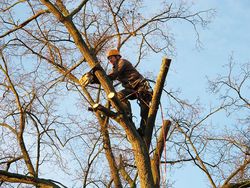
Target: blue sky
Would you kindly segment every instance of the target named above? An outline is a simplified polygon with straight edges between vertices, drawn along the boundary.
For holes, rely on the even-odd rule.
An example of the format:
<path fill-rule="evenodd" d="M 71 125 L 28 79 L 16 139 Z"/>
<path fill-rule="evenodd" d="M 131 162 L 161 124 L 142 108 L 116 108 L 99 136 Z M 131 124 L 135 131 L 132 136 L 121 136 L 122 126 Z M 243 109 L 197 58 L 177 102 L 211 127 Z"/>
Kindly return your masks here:
<path fill-rule="evenodd" d="M 192 34 L 192 27 L 186 24 L 175 28 L 176 39 L 177 55 L 173 61 L 171 77 L 177 82 L 176 84 L 181 88 L 185 96 L 189 95 L 193 96 L 194 90 L 201 98 L 205 91 L 206 76 L 213 79 L 218 73 L 222 73 L 226 70 L 221 66 L 227 63 L 231 54 L 233 54 L 235 60 L 242 63 L 249 61 L 250 26 L 249 22 L 250 16 L 248 13 L 250 8 L 250 1 L 245 0 L 241 1 L 235 1 L 231 0 L 225 1 L 219 1 L 211 0 L 209 1 L 194 1 L 198 10 L 201 10 L 211 8 L 215 8 L 217 13 L 213 21 L 206 30 L 200 30 L 200 37 L 203 44 L 203 49 L 199 50 L 195 49 L 195 40 Z M 194 84 L 201 87 L 189 87 Z"/>
<path fill-rule="evenodd" d="M 229 57 L 232 53 L 237 62 L 245 63 L 250 60 L 249 56 L 250 32 L 250 13 L 250 0 L 242 0 L 238 1 L 232 0 L 207 0 L 193 0 L 195 10 L 204 10 L 212 8 L 216 9 L 216 14 L 211 24 L 205 30 L 199 29 L 200 39 L 203 44 L 203 48 L 198 50 L 196 47 L 196 40 L 192 26 L 189 24 L 173 24 L 172 29 L 175 35 L 176 47 L 176 56 L 172 57 L 172 64 L 167 79 L 167 88 L 180 88 L 182 92 L 181 96 L 190 100 L 195 100 L 198 96 L 204 104 L 209 104 L 214 102 L 213 96 L 207 93 L 207 81 L 206 77 L 215 78 L 217 74 L 225 74 L 225 70 L 222 66 L 228 63 Z M 195 168 L 191 165 L 189 165 L 175 170 L 173 174 L 169 174 L 166 176 L 175 182 L 174 188 L 186 188 L 190 187 L 195 188 L 205 188 L 209 187 L 208 180 L 202 172 L 196 167 Z M 158 72 L 162 57 L 158 55 L 153 58 L 149 63 L 156 63 L 152 66 L 152 70 Z"/>

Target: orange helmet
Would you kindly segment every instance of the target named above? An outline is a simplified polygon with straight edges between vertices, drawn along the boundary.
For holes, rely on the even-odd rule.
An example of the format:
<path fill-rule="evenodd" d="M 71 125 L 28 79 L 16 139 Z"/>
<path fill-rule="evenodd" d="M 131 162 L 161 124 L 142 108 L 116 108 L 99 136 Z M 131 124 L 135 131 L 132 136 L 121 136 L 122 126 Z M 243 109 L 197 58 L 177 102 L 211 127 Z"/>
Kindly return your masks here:
<path fill-rule="evenodd" d="M 107 54 L 107 58 L 109 58 L 111 56 L 121 56 L 119 51 L 116 49 L 112 49 L 108 51 Z"/>

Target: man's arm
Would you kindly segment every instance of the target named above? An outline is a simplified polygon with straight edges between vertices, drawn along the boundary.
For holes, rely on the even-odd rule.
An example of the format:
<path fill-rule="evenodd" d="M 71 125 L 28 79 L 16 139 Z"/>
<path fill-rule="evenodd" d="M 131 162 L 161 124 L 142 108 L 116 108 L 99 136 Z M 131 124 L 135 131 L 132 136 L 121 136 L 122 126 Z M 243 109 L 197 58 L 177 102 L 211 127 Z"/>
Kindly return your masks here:
<path fill-rule="evenodd" d="M 81 84 L 82 85 L 87 86 L 89 84 L 100 84 L 99 80 L 97 78 L 94 73 L 98 69 L 94 68 L 91 71 L 83 75 L 81 79 L 79 80 Z M 112 72 L 107 75 L 109 79 L 114 80 L 116 80 L 119 74 L 121 74 L 126 68 L 126 63 L 122 60 L 120 61 L 119 61 L 118 65 L 113 67 Z"/>
<path fill-rule="evenodd" d="M 116 80 L 119 74 L 121 74 L 126 68 L 126 62 L 125 64 L 124 60 L 120 60 L 118 63 L 118 65 L 113 67 L 112 71 L 108 74 L 109 79 L 114 80 Z"/>

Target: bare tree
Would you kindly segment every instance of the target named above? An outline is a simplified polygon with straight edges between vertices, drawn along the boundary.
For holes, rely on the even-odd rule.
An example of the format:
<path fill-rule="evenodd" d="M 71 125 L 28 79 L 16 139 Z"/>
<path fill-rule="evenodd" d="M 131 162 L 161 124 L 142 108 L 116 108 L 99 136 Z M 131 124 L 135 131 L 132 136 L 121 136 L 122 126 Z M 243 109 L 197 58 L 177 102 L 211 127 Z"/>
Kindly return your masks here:
<path fill-rule="evenodd" d="M 213 10 L 192 12 L 185 3 L 173 4 L 164 3 L 161 10 L 154 14 L 143 11 L 143 1 L 123 1 L 102 0 L 92 1 L 84 0 L 80 1 L 42 0 L 34 2 L 23 0 L 13 2 L 7 1 L 1 2 L 1 22 L 0 37 L 3 41 L 1 46 L 1 119 L 2 148 L 0 177 L 3 184 L 14 183 L 25 183 L 37 186 L 64 187 L 61 183 L 57 182 L 55 176 L 46 176 L 49 166 L 54 166 L 74 182 L 72 186 L 121 187 L 159 187 L 165 183 L 161 176 L 161 164 L 184 164 L 184 162 L 193 162 L 207 177 L 211 187 L 222 187 L 249 186 L 249 100 L 247 94 L 249 89 L 246 85 L 249 81 L 249 62 L 243 67 L 240 75 L 234 75 L 231 63 L 228 76 L 219 76 L 215 81 L 210 82 L 212 91 L 221 93 L 220 104 L 204 112 L 198 103 L 191 104 L 178 98 L 173 92 L 164 90 L 164 85 L 171 61 L 164 58 L 155 84 L 153 97 L 150 108 L 145 137 L 141 137 L 136 130 L 137 125 L 128 119 L 116 94 L 116 90 L 106 75 L 105 52 L 109 47 L 115 47 L 122 51 L 128 50 L 132 44 L 138 51 L 136 66 L 149 54 L 161 52 L 167 54 L 174 53 L 173 35 L 169 33 L 168 26 L 169 21 L 176 20 L 186 21 L 192 25 L 199 41 L 198 26 L 205 26 L 210 22 Z M 220 134 L 214 133 L 209 120 L 214 114 L 223 113 L 229 117 L 233 117 L 237 112 L 242 110 L 244 116 L 237 121 L 238 126 L 228 127 Z M 84 87 L 80 85 L 78 79 L 83 73 L 92 68 L 97 68 L 95 74 L 101 85 L 96 87 Z M 59 106 L 63 98 L 67 102 L 74 98 L 78 105 L 76 114 L 64 114 Z M 168 118 L 162 117 L 162 126 L 157 120 L 157 113 L 162 95 L 169 99 L 167 111 Z M 165 161 L 162 155 L 167 143 L 167 155 Z M 16 14 L 19 9 L 25 10 L 22 16 Z M 89 113 L 86 107 L 91 107 L 95 110 Z M 163 92 L 167 92 L 167 97 Z"/>
<path fill-rule="evenodd" d="M 173 165 L 182 164 L 191 162 L 197 166 L 207 177 L 210 183 L 211 187 L 249 187 L 249 133 L 249 100 L 248 96 L 249 90 L 249 62 L 243 64 L 239 63 L 235 64 L 232 56 L 229 63 L 223 68 L 227 68 L 228 75 L 220 75 L 215 79 L 209 81 L 209 90 L 219 102 L 209 109 L 202 107 L 198 100 L 194 104 L 190 104 L 182 100 L 176 100 L 179 105 L 173 104 L 172 108 L 168 108 L 168 113 L 172 120 L 172 128 L 167 139 L 168 147 L 168 156 L 167 160 L 161 162 Z M 211 123 L 215 115 L 223 117 L 223 121 L 219 121 L 219 123 Z M 170 156 L 178 156 L 177 159 Z"/>
<path fill-rule="evenodd" d="M 250 187 L 250 176 L 249 172 L 250 158 L 250 145 L 249 138 L 250 134 L 249 125 L 249 114 L 250 106 L 248 93 L 249 93 L 250 70 L 250 66 L 249 62 L 242 64 L 236 64 L 233 56 L 231 56 L 229 62 L 225 67 L 228 71 L 228 75 L 220 75 L 214 80 L 210 81 L 210 86 L 211 90 L 215 93 L 219 93 L 219 97 L 224 105 L 226 106 L 225 111 L 226 109 L 227 116 L 235 118 L 231 120 L 234 127 L 227 126 L 224 133 L 215 137 L 207 138 L 216 143 L 224 143 L 224 146 L 221 146 L 220 150 L 224 149 L 224 151 L 221 155 L 221 163 L 219 163 L 218 168 L 221 171 L 222 187 Z M 223 153 L 226 151 L 228 153 Z M 230 157 L 225 156 L 229 155 Z M 226 169 L 228 170 L 221 170 Z"/>

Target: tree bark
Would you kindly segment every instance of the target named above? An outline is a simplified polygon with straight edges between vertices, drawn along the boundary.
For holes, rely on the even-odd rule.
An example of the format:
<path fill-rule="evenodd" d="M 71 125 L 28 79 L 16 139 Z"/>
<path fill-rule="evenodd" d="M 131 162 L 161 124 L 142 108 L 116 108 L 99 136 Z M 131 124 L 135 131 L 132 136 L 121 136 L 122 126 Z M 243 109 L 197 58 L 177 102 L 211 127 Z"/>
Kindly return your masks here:
<path fill-rule="evenodd" d="M 151 161 L 152 170 L 155 186 L 156 187 L 160 187 L 160 163 L 163 150 L 165 146 L 165 143 L 167 135 L 171 125 L 171 122 L 168 120 L 164 120 L 162 128 L 160 133 L 155 152 L 154 153 L 153 159 Z"/>
<path fill-rule="evenodd" d="M 20 115 L 19 118 L 19 132 L 17 132 L 17 138 L 21 151 L 23 155 L 23 159 L 24 159 L 26 165 L 29 172 L 32 176 L 35 176 L 35 170 L 33 166 L 28 152 L 25 145 L 23 138 L 23 134 L 25 127 L 26 121 L 25 117 L 25 113 L 21 103 L 19 95 L 9 75 L 7 63 L 3 55 L 1 54 L 0 54 L 4 63 L 5 70 L 2 68 L 1 68 L 7 78 L 8 82 L 9 82 L 10 88 L 13 93 L 15 97 L 17 107 Z"/>
<path fill-rule="evenodd" d="M 13 183 L 22 183 L 31 184 L 39 187 L 46 188 L 59 188 L 61 187 L 57 185 L 50 180 L 42 179 L 29 176 L 22 175 L 8 172 L 1 170 L 0 171 L 0 181 L 8 182 Z"/>
<path fill-rule="evenodd" d="M 231 183 L 223 185 L 221 188 L 249 188 L 250 186 L 250 180 L 246 180 L 241 182 L 235 183 Z"/>
<path fill-rule="evenodd" d="M 164 85 L 165 80 L 170 66 L 171 60 L 171 59 L 164 58 L 162 61 L 162 63 L 159 74 L 158 75 L 154 89 L 151 105 L 149 110 L 145 133 L 145 138 L 148 149 L 149 149 L 152 137 L 153 129 L 155 125 L 155 121 L 156 117 L 160 102 L 162 92 Z"/>
<path fill-rule="evenodd" d="M 122 187 L 122 184 L 120 179 L 119 172 L 115 158 L 113 154 L 110 141 L 109 134 L 107 127 L 108 123 L 108 117 L 107 117 L 103 120 L 99 119 L 99 121 L 101 125 L 101 131 L 103 139 L 103 143 L 106 157 L 108 161 L 112 178 L 113 178 L 114 183 L 116 188 L 118 188 Z"/>

